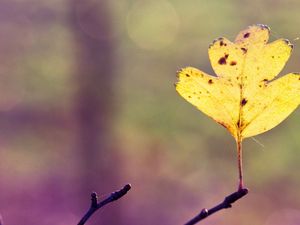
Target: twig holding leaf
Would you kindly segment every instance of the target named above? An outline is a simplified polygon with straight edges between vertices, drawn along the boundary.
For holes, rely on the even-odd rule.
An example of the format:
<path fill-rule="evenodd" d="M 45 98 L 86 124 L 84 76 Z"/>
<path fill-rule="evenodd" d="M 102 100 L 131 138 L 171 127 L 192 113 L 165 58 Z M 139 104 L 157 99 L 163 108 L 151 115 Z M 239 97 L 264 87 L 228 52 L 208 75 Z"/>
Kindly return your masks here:
<path fill-rule="evenodd" d="M 201 210 L 201 212 L 188 222 L 184 225 L 193 225 L 197 223 L 211 215 L 223 209 L 231 208 L 233 203 L 243 197 L 248 194 L 248 190 L 247 188 L 243 188 L 231 194 L 226 197 L 225 198 L 223 202 L 217 205 L 210 209 L 209 210 L 205 208 Z"/>

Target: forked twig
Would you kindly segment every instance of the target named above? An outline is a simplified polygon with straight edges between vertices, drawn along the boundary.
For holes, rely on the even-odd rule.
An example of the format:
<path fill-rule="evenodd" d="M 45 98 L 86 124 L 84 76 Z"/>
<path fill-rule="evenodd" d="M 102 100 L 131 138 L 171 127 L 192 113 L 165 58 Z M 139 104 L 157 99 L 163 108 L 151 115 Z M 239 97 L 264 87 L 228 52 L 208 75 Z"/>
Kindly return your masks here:
<path fill-rule="evenodd" d="M 121 190 L 111 193 L 109 197 L 98 203 L 98 200 L 97 193 L 93 192 L 91 195 L 91 205 L 89 209 L 86 213 L 82 218 L 78 224 L 79 225 L 84 225 L 86 222 L 96 211 L 104 206 L 109 203 L 117 200 L 126 195 L 129 190 L 131 189 L 131 185 L 130 184 L 126 184 Z"/>
<path fill-rule="evenodd" d="M 193 225 L 204 219 L 209 216 L 223 209 L 231 208 L 233 203 L 243 197 L 248 194 L 248 190 L 247 188 L 243 188 L 231 194 L 226 197 L 225 198 L 223 202 L 210 209 L 209 210 L 205 208 L 201 210 L 201 212 L 188 222 L 184 225 Z"/>

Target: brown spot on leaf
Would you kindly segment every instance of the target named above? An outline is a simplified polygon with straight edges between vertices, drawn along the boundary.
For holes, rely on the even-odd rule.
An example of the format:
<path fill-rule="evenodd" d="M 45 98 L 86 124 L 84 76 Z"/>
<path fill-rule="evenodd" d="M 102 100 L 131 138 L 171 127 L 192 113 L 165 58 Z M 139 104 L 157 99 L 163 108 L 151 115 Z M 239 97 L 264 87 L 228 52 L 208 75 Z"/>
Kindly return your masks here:
<path fill-rule="evenodd" d="M 238 63 L 235 61 L 231 61 L 230 64 L 232 66 L 236 65 Z"/>
<path fill-rule="evenodd" d="M 208 82 L 209 84 L 213 84 L 213 83 L 212 79 L 209 79 Z"/>
<path fill-rule="evenodd" d="M 241 49 L 245 55 L 247 53 L 247 49 L 243 47 Z"/>
<path fill-rule="evenodd" d="M 261 81 L 267 82 L 268 80 L 269 79 L 264 79 Z"/>
<path fill-rule="evenodd" d="M 188 74 L 184 74 L 187 76 L 185 77 L 190 77 L 190 75 Z"/>
<path fill-rule="evenodd" d="M 220 46 L 227 46 L 227 43 L 223 42 L 223 40 L 220 41 Z"/>
<path fill-rule="evenodd" d="M 225 59 L 227 59 L 229 55 L 230 54 L 226 54 L 225 52 Z"/>
<path fill-rule="evenodd" d="M 191 96 L 188 96 L 188 98 L 191 98 Z"/>
<path fill-rule="evenodd" d="M 248 31 L 247 33 L 245 33 L 243 37 L 246 38 L 247 38 L 251 35 L 250 34 Z"/>
<path fill-rule="evenodd" d="M 241 102 L 241 106 L 247 105 L 245 104 L 249 101 L 247 99 L 243 98 Z"/>
<path fill-rule="evenodd" d="M 225 57 L 221 57 L 218 62 L 220 65 L 225 65 L 226 63 L 226 58 Z"/>

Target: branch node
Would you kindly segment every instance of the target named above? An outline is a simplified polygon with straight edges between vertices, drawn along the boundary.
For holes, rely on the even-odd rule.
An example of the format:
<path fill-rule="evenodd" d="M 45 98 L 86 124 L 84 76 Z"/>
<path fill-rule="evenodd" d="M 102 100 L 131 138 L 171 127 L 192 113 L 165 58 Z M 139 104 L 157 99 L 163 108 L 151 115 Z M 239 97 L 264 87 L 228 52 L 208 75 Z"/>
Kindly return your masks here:
<path fill-rule="evenodd" d="M 98 197 L 96 192 L 92 192 L 91 195 L 91 208 L 97 208 L 98 201 Z"/>
<path fill-rule="evenodd" d="M 200 216 L 204 218 L 208 216 L 208 209 L 204 208 L 203 208 L 200 213 L 202 215 Z"/>
<path fill-rule="evenodd" d="M 246 188 L 241 188 L 243 189 L 239 189 L 238 191 L 231 194 L 224 199 L 224 204 L 227 205 L 229 206 L 227 207 L 231 207 L 232 202 L 233 203 L 247 194 L 248 194 L 249 190 Z"/>

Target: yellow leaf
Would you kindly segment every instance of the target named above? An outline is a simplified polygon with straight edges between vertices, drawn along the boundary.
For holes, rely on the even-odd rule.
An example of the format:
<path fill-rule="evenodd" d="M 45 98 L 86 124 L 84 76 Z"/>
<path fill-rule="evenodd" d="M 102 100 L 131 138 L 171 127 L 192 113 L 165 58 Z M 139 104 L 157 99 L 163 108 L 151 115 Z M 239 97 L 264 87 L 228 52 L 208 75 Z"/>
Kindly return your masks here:
<path fill-rule="evenodd" d="M 280 123 L 291 113 L 295 110 L 300 103 L 300 77 L 298 73 L 290 73 L 279 78 L 276 77 L 283 67 L 290 56 L 293 46 L 287 39 L 280 39 L 268 44 L 267 45 L 270 29 L 264 25 L 253 25 L 242 31 L 237 35 L 236 39 L 233 43 L 225 38 L 220 38 L 214 41 L 209 47 L 208 52 L 212 67 L 217 76 L 212 76 L 192 67 L 183 68 L 178 73 L 178 81 L 176 84 L 176 90 L 180 95 L 204 113 L 229 130 L 229 131 L 239 144 L 244 138 L 259 134 L 271 129 Z"/>

